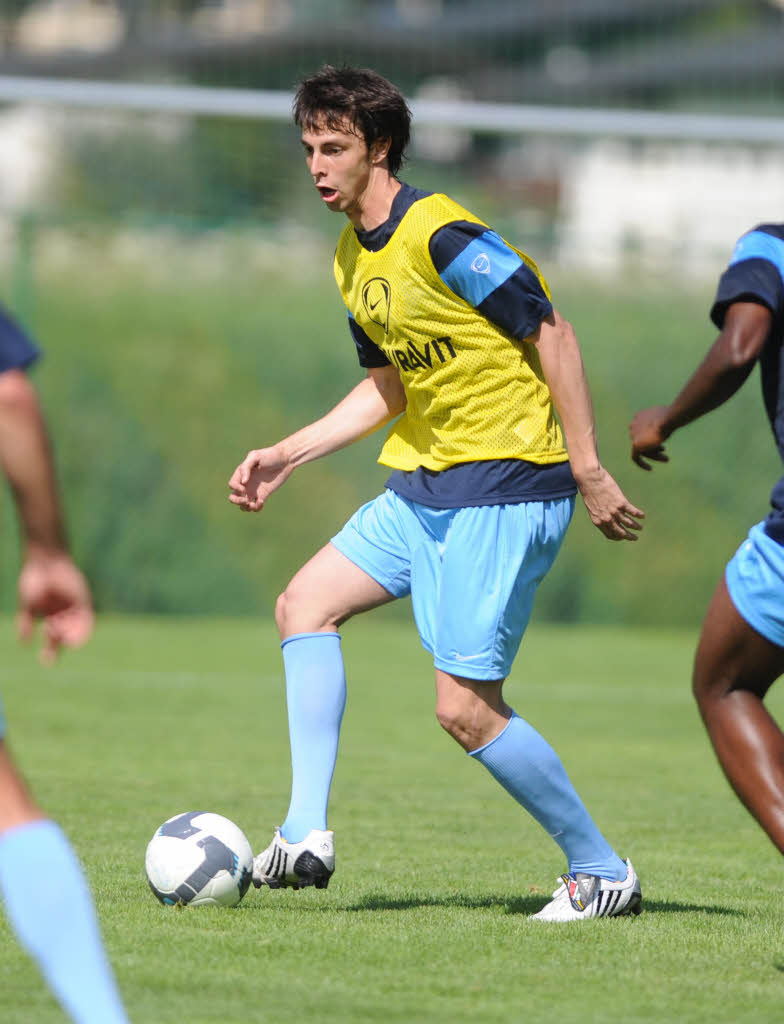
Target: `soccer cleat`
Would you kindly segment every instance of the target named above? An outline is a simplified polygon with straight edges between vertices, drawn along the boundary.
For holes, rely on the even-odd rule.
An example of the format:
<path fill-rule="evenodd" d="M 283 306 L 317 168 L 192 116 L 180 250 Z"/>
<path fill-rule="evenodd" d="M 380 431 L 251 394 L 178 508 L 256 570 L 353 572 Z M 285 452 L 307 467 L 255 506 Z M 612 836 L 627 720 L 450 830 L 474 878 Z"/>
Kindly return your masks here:
<path fill-rule="evenodd" d="M 627 859 L 627 876 L 623 881 L 616 882 L 580 872 L 563 874 L 551 901 L 540 911 L 533 915 L 533 919 L 546 921 L 561 922 L 584 920 L 588 918 L 634 915 L 640 914 L 642 897 L 640 883 L 631 862 Z"/>
<path fill-rule="evenodd" d="M 289 843 L 281 836 L 280 829 L 276 827 L 272 843 L 253 860 L 253 883 L 256 888 L 266 885 L 273 889 L 289 887 L 297 889 L 312 885 L 319 889 L 326 889 L 335 867 L 334 836 L 333 831 L 312 830 L 300 843 Z"/>

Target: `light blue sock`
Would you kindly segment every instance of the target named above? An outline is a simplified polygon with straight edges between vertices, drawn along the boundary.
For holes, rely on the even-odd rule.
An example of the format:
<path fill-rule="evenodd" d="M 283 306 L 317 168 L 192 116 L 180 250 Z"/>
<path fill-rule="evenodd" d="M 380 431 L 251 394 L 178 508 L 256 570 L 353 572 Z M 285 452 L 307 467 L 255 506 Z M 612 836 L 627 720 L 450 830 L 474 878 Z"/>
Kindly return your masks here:
<path fill-rule="evenodd" d="M 13 828 L 0 836 L 0 886 L 9 920 L 21 944 L 34 957 L 53 992 L 65 1010 L 77 1024 L 128 1024 L 126 1016 L 104 948 L 92 901 L 83 872 L 65 835 L 55 823 L 43 820 Z"/>
<path fill-rule="evenodd" d="M 346 701 L 346 685 L 339 633 L 310 633 L 291 636 L 282 643 L 285 671 L 292 768 L 292 789 L 290 806 L 280 834 L 291 843 L 302 841 L 312 828 L 326 830 L 328 798 L 337 756 L 340 728 Z"/>
<path fill-rule="evenodd" d="M 469 753 L 485 766 L 499 783 L 533 816 L 559 845 L 566 856 L 570 871 L 596 875 L 616 882 L 626 878 L 627 866 L 611 848 L 594 823 L 569 779 L 556 752 L 532 726 L 514 713 L 502 732 L 486 745 Z"/>

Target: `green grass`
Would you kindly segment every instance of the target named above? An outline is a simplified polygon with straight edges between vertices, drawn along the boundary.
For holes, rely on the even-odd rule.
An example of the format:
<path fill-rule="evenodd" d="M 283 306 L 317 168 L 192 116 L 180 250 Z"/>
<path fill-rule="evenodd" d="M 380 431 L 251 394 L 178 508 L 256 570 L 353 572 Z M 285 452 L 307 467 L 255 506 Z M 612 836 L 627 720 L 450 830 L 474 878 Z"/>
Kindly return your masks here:
<path fill-rule="evenodd" d="M 784 992 L 780 857 L 728 790 L 691 703 L 688 680 L 695 637 L 692 631 L 539 626 L 530 630 L 507 688 L 507 698 L 554 743 L 595 818 L 620 853 L 632 856 L 642 880 L 646 907 L 641 917 L 544 928 L 528 920 L 549 895 L 563 866 L 560 851 L 484 772 L 443 734 L 433 719 L 431 666 L 411 627 L 381 612 L 344 628 L 349 694 L 329 822 L 338 834 L 338 870 L 327 892 L 250 891 L 237 910 L 163 908 L 150 895 L 142 872 L 145 846 L 159 822 L 190 808 L 216 810 L 238 822 L 258 849 L 285 814 L 290 784 L 280 657 L 273 629 L 267 621 L 104 619 L 92 644 L 48 672 L 12 642 L 10 622 L 1 622 L 2 689 L 13 748 L 38 797 L 69 832 L 89 875 L 119 980 L 135 1024 L 279 1022 L 560 1022 L 757 1022 L 779 1020 Z M 0 1018 L 4 1024 L 53 1024 L 64 1019 L 1 921 Z"/>

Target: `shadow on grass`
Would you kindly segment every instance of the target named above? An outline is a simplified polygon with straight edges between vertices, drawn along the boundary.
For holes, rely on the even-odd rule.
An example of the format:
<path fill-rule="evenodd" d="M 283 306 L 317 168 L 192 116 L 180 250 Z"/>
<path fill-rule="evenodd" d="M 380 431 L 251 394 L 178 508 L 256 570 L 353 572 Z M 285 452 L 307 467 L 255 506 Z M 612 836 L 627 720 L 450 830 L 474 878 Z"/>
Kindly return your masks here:
<path fill-rule="evenodd" d="M 396 896 L 382 892 L 370 892 L 352 902 L 344 904 L 327 900 L 303 900 L 299 893 L 295 908 L 311 913 L 355 913 L 404 912 L 426 908 L 433 908 L 477 910 L 497 910 L 504 914 L 529 916 L 539 911 L 548 901 L 548 897 L 543 893 L 518 896 L 503 894 L 472 895 L 461 893 L 427 893 Z M 645 899 L 643 903 L 643 915 L 674 914 L 696 914 L 723 917 L 744 917 L 744 911 L 727 906 Z"/>
<path fill-rule="evenodd" d="M 500 895 L 470 896 L 458 893 L 454 894 L 393 897 L 380 893 L 370 893 L 342 909 L 352 912 L 373 911 L 404 911 L 426 907 L 435 907 L 471 909 L 484 909 L 497 908 L 508 914 L 519 914 L 528 915 L 538 912 L 549 900 L 537 895 L 514 897 Z M 742 911 L 716 905 L 706 905 L 666 901 L 644 900 L 643 911 L 647 913 L 694 913 L 729 916 L 742 916 Z"/>
<path fill-rule="evenodd" d="M 391 897 L 381 893 L 370 893 L 343 909 L 350 911 L 403 911 L 426 907 L 436 907 L 470 909 L 502 908 L 507 914 L 528 914 L 536 912 L 545 903 L 540 896 L 521 897 L 497 896 L 470 896 L 458 893 L 451 894 L 398 897 Z"/>

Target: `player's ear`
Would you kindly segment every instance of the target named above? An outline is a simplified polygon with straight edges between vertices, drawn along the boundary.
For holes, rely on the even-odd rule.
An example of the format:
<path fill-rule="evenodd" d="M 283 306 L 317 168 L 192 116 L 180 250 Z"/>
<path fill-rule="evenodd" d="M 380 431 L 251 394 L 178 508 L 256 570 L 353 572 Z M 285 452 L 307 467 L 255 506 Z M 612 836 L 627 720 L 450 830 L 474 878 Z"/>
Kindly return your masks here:
<path fill-rule="evenodd" d="M 391 145 L 391 138 L 379 138 L 370 146 L 370 157 L 371 163 L 378 165 L 384 162 L 388 155 Z"/>

